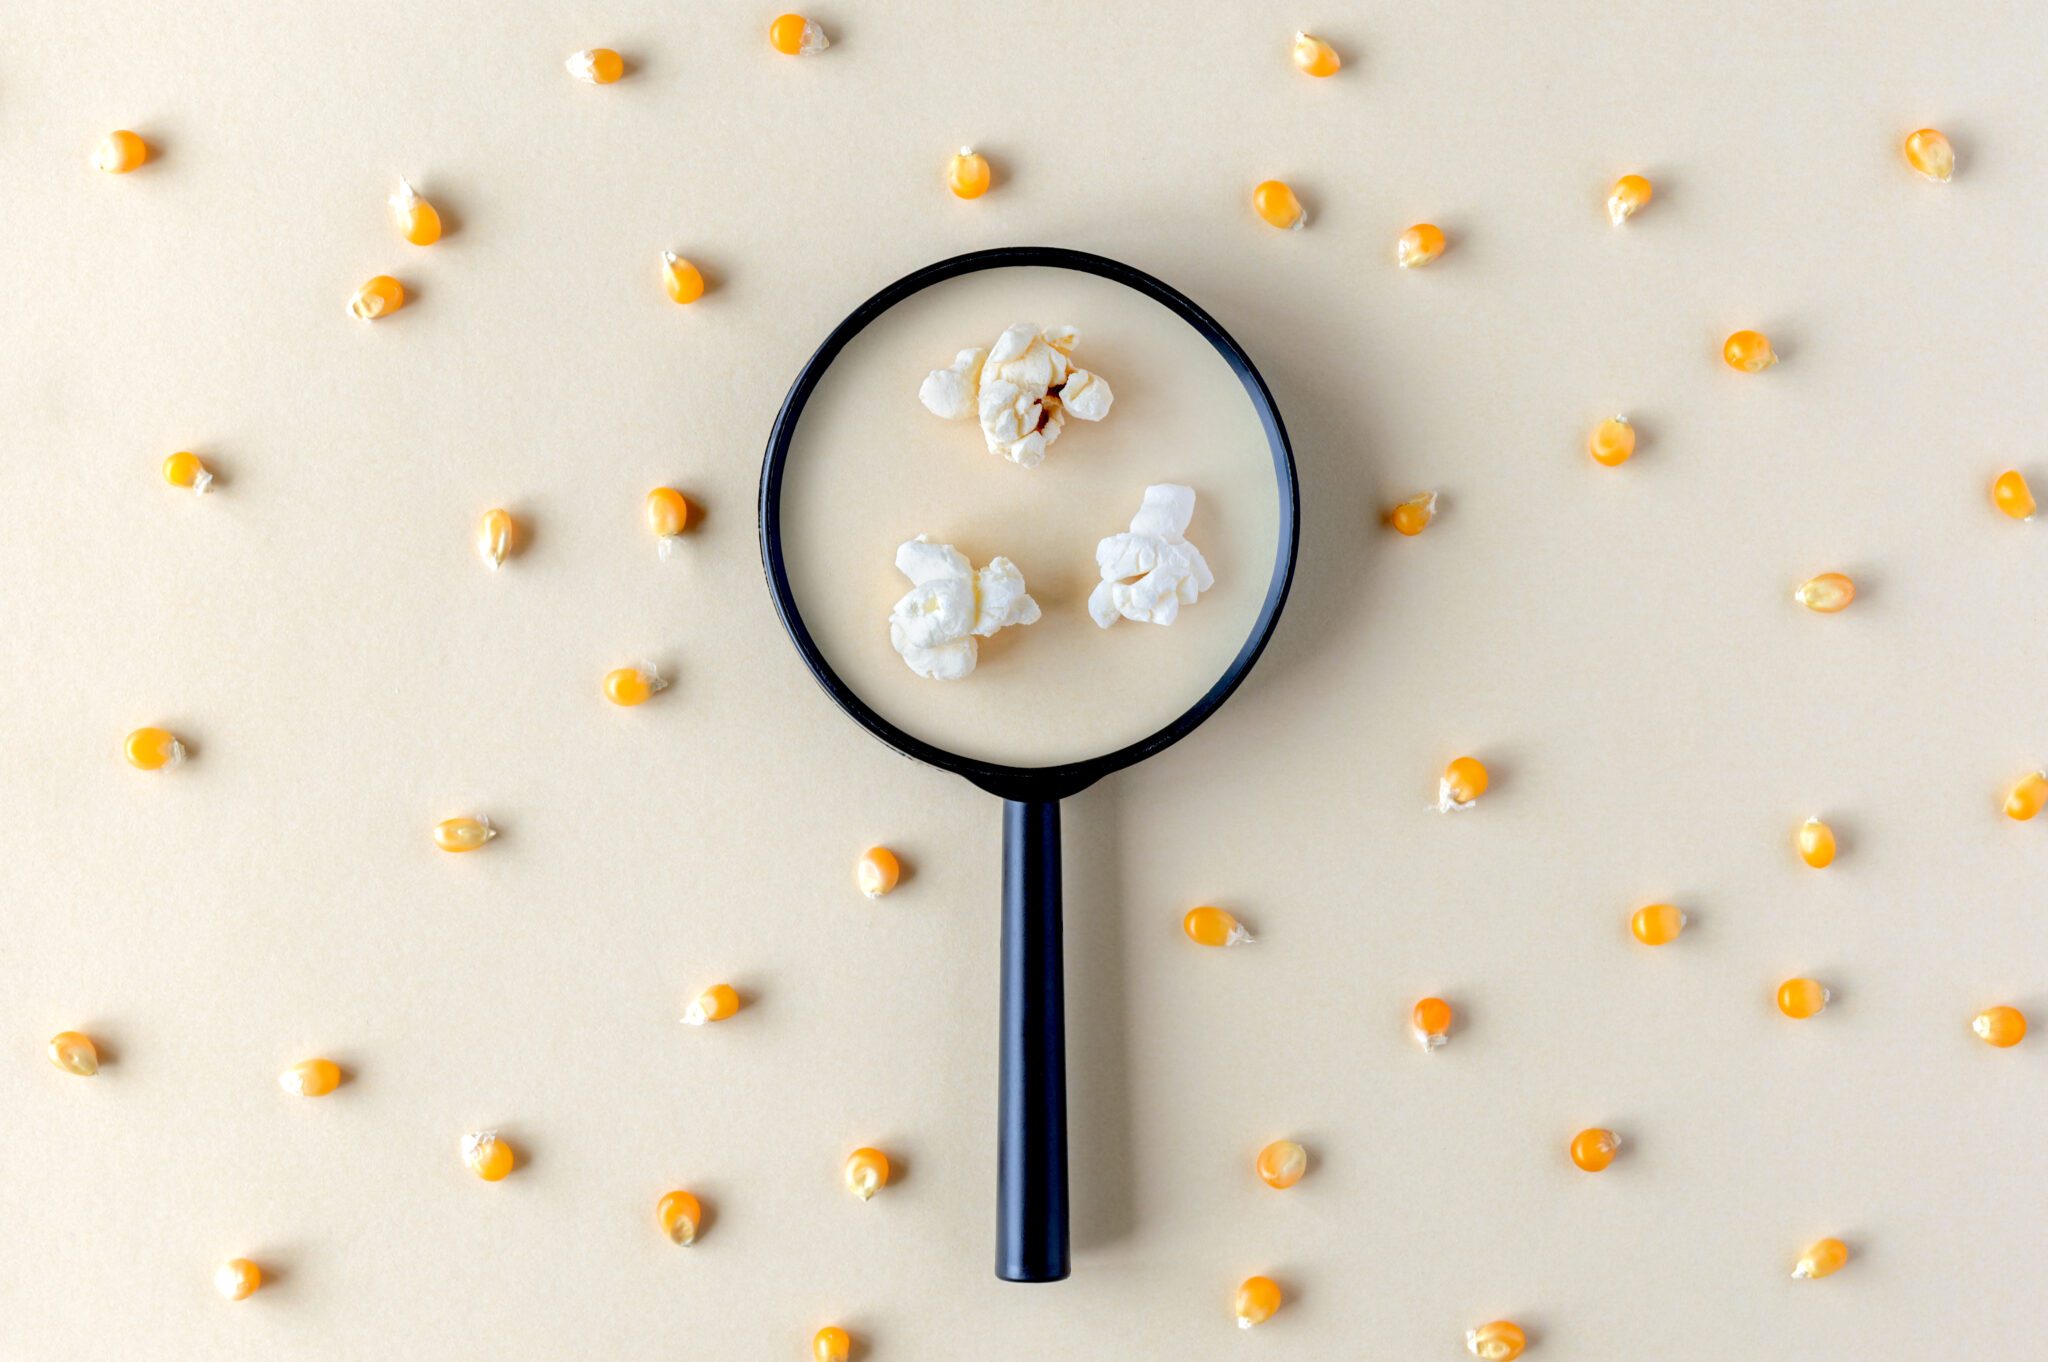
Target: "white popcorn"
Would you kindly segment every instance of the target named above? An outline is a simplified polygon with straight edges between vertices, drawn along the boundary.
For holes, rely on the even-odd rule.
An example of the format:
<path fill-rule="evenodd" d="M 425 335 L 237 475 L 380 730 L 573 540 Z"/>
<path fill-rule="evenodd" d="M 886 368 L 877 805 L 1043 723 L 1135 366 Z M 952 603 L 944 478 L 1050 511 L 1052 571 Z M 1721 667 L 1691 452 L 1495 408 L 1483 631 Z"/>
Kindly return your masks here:
<path fill-rule="evenodd" d="M 890 622 L 890 642 L 917 675 L 940 680 L 960 679 L 974 671 L 978 658 L 977 636 L 986 638 L 1011 625 L 1029 625 L 1040 618 L 1040 607 L 1027 593 L 1023 575 L 1009 559 L 998 556 L 978 571 L 951 545 L 937 545 L 922 534 L 898 547 L 895 565 L 914 585 L 893 607 Z"/>
<path fill-rule="evenodd" d="M 1114 400 L 1106 380 L 1071 363 L 1070 356 L 1080 336 L 1071 325 L 1042 330 L 1033 322 L 1009 327 L 986 352 L 979 349 L 961 349 L 951 366 L 930 372 L 919 389 L 920 401 L 935 414 L 950 421 L 976 415 L 989 450 L 1028 468 L 1039 464 L 1068 416 L 1087 421 L 1104 420 Z"/>
<path fill-rule="evenodd" d="M 1148 486 L 1128 532 L 1101 539 L 1095 554 L 1102 579 L 1089 598 L 1089 614 L 1101 628 L 1108 628 L 1120 617 L 1136 621 L 1171 625 L 1183 604 L 1195 604 L 1201 592 L 1213 587 L 1214 578 L 1200 551 L 1184 537 L 1196 503 L 1193 489 L 1172 483 Z"/>

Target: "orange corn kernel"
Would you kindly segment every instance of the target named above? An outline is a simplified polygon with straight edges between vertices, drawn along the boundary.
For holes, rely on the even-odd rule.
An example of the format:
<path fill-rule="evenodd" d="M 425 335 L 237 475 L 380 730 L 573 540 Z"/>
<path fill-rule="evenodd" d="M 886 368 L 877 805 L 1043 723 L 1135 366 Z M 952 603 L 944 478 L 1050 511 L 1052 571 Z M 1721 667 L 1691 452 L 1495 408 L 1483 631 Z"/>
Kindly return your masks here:
<path fill-rule="evenodd" d="M 695 1241 L 701 1222 L 701 1208 L 697 1198 L 687 1191 L 677 1190 L 665 1194 L 657 1204 L 657 1222 L 664 1234 L 675 1244 L 689 1246 Z"/>
<path fill-rule="evenodd" d="M 991 168 L 987 159 L 968 146 L 964 146 L 949 160 L 947 172 L 947 187 L 957 197 L 966 201 L 978 198 L 989 190 L 992 180 Z"/>
<path fill-rule="evenodd" d="M 1410 269 L 1425 266 L 1439 257 L 1446 248 L 1447 240 L 1442 230 L 1434 224 L 1423 223 L 1412 226 L 1397 238 L 1397 263 L 1401 268 Z"/>
<path fill-rule="evenodd" d="M 1619 178 L 1611 188 L 1606 200 L 1606 208 L 1612 224 L 1618 227 L 1632 217 L 1651 201 L 1653 190 L 1649 180 L 1638 174 L 1628 174 Z"/>
<path fill-rule="evenodd" d="M 1730 367 L 1746 373 L 1762 372 L 1775 364 L 1778 359 L 1768 338 L 1760 332 L 1753 330 L 1738 330 L 1728 336 L 1724 343 L 1723 358 Z"/>
<path fill-rule="evenodd" d="M 616 706 L 633 707 L 644 703 L 654 695 L 667 688 L 669 683 L 662 677 L 653 662 L 641 662 L 630 666 L 613 669 L 605 675 L 603 688 L 607 699 Z"/>
<path fill-rule="evenodd" d="M 484 1130 L 465 1135 L 461 1143 L 461 1156 L 466 1167 L 485 1182 L 500 1181 L 512 1171 L 517 1160 L 511 1145 L 494 1131 Z"/>
<path fill-rule="evenodd" d="M 593 48 L 575 52 L 566 59 L 565 66 L 571 76 L 592 85 L 606 85 L 618 81 L 625 73 L 624 61 L 617 51 L 606 48 Z"/>
<path fill-rule="evenodd" d="M 191 490 L 196 494 L 204 494 L 211 490 L 214 476 L 198 455 L 189 451 L 178 451 L 166 457 L 160 470 L 164 481 L 171 486 Z"/>
<path fill-rule="evenodd" d="M 2003 807 L 2006 816 L 2017 821 L 2027 821 L 2037 816 L 2048 803 L 2048 772 L 2036 771 L 2025 776 L 2012 787 L 2006 796 Z"/>
<path fill-rule="evenodd" d="M 1415 1004 L 1411 1014 L 1411 1026 L 1419 1042 L 1426 1052 L 1431 1052 L 1447 1043 L 1454 1016 L 1452 1006 L 1440 997 L 1426 997 Z"/>
<path fill-rule="evenodd" d="M 720 983 L 708 988 L 692 1001 L 681 1019 L 683 1024 L 697 1026 L 728 1019 L 740 1009 L 740 997 L 730 984 Z"/>
<path fill-rule="evenodd" d="M 1516 1324 L 1503 1320 L 1489 1323 L 1467 1332 L 1466 1339 L 1468 1350 L 1483 1362 L 1512 1362 L 1521 1355 L 1527 1345 L 1524 1331 Z"/>
<path fill-rule="evenodd" d="M 1234 1302 L 1236 1320 L 1240 1329 L 1248 1329 L 1271 1318 L 1282 1305 L 1282 1291 L 1276 1282 L 1264 1276 L 1253 1276 L 1245 1280 L 1238 1288 Z"/>
<path fill-rule="evenodd" d="M 498 569 L 510 555 L 514 547 L 517 531 L 516 522 L 510 513 L 503 509 L 493 509 L 486 512 L 479 521 L 476 544 L 479 555 L 491 569 Z"/>
<path fill-rule="evenodd" d="M 1810 1245 L 1799 1258 L 1791 1275 L 1795 1279 L 1816 1279 L 1828 1276 L 1841 1269 L 1848 1260 L 1848 1249 L 1838 1238 L 1824 1238 Z"/>
<path fill-rule="evenodd" d="M 1299 230 L 1307 224 L 1307 213 L 1295 193 L 1287 183 L 1279 180 L 1268 180 L 1258 184 L 1253 191 L 1252 201 L 1256 214 L 1271 226 L 1284 230 Z"/>
<path fill-rule="evenodd" d="M 662 256 L 663 279 L 665 288 L 672 301 L 680 305 L 692 303 L 703 296 L 706 286 L 701 270 L 692 261 L 665 250 Z"/>
<path fill-rule="evenodd" d="M 1949 140 L 1939 130 L 1924 128 L 1913 132 L 1904 139 L 1903 150 L 1906 161 L 1914 171 L 1930 181 L 1946 182 L 1951 179 L 1955 165 L 1955 156 Z"/>
<path fill-rule="evenodd" d="M 95 151 L 93 162 L 94 168 L 109 174 L 125 174 L 138 168 L 146 162 L 149 156 L 149 147 L 139 135 L 129 130 L 117 130 L 107 134 Z"/>
<path fill-rule="evenodd" d="M 658 555 L 664 559 L 670 557 L 681 535 L 688 527 L 691 518 L 689 501 L 679 491 L 668 487 L 659 487 L 649 492 L 645 499 L 645 513 L 650 528 L 657 538 Z"/>
<path fill-rule="evenodd" d="M 443 852 L 455 853 L 474 852 L 498 835 L 486 815 L 447 818 L 436 825 L 433 834 L 435 843 Z"/>
<path fill-rule="evenodd" d="M 317 1058 L 296 1063 L 279 1074 L 278 1083 L 283 1091 L 294 1096 L 319 1097 L 329 1095 L 337 1089 L 343 1077 L 340 1067 L 333 1061 L 323 1058 Z"/>
<path fill-rule="evenodd" d="M 1395 505 L 1385 516 L 1386 522 L 1400 534 L 1410 537 L 1418 535 L 1432 523 L 1436 512 L 1437 496 L 1436 492 L 1425 492 Z"/>
<path fill-rule="evenodd" d="M 2036 501 L 2023 474 L 2014 468 L 1999 474 L 1992 484 L 1991 494 L 1995 506 L 2007 516 L 2020 521 L 2032 520 L 2036 512 Z"/>
<path fill-rule="evenodd" d="M 2012 1007 L 2000 1005 L 1985 1009 L 1973 1019 L 1972 1030 L 1978 1037 L 1994 1047 L 2007 1048 L 2018 1044 L 2026 1035 L 2027 1023 L 2024 1014 Z"/>
<path fill-rule="evenodd" d="M 823 29 L 816 23 L 798 14 L 782 14 L 772 22 L 769 31 L 771 46 L 780 53 L 793 56 L 818 54 L 829 47 L 829 40 Z"/>
<path fill-rule="evenodd" d="M 818 1330 L 812 1339 L 812 1351 L 814 1362 L 848 1362 L 851 1355 L 852 1340 L 847 1331 L 837 1326 L 827 1326 Z"/>
<path fill-rule="evenodd" d="M 262 1273 L 260 1267 L 249 1259 L 235 1258 L 222 1263 L 215 1271 L 214 1286 L 218 1293 L 227 1300 L 238 1301 L 246 1299 L 262 1285 Z"/>
<path fill-rule="evenodd" d="M 1689 922 L 1688 915 L 1674 905 L 1659 903 L 1645 906 L 1634 913 L 1630 921 L 1631 932 L 1638 941 L 1648 946 L 1660 946 L 1676 940 Z"/>
<path fill-rule="evenodd" d="M 1810 818 L 1801 824 L 1795 836 L 1795 844 L 1802 860 L 1811 868 L 1827 868 L 1835 858 L 1837 847 L 1836 838 L 1830 826 L 1817 818 Z"/>
<path fill-rule="evenodd" d="M 864 1201 L 871 1200 L 878 1190 L 887 1185 L 890 1174 L 889 1162 L 885 1154 L 874 1148 L 864 1147 L 855 1150 L 846 1159 L 843 1170 L 843 1181 L 848 1190 Z"/>
<path fill-rule="evenodd" d="M 1240 945 L 1255 940 L 1248 930 L 1229 912 L 1221 908 L 1205 905 L 1188 910 L 1183 919 L 1183 930 L 1187 937 L 1197 945 L 1209 947 L 1224 947 Z"/>
<path fill-rule="evenodd" d="M 1601 1128 L 1588 1128 L 1575 1135 L 1570 1145 L 1570 1156 L 1574 1164 L 1582 1170 L 1590 1172 L 1603 1171 L 1611 1164 L 1621 1144 L 1620 1140 L 1612 1131 Z"/>
<path fill-rule="evenodd" d="M 136 769 L 154 772 L 174 767 L 182 763 L 187 755 L 182 741 L 165 729 L 154 727 L 144 727 L 131 732 L 125 742 L 125 758 Z"/>
<path fill-rule="evenodd" d="M 1637 440 L 1636 432 L 1625 416 L 1618 415 L 1598 423 L 1589 434 L 1587 445 L 1588 452 L 1595 461 L 1607 467 L 1615 467 L 1627 461 L 1635 452 Z"/>
<path fill-rule="evenodd" d="M 1440 779 L 1439 799 L 1436 806 L 1439 812 L 1463 811 L 1471 808 L 1488 789 L 1489 777 L 1485 767 L 1476 757 L 1462 756 L 1448 763 Z"/>
<path fill-rule="evenodd" d="M 1296 32 L 1291 45 L 1291 58 L 1298 69 L 1311 77 L 1326 78 L 1337 73 L 1342 65 L 1339 55 L 1327 41 L 1305 32 Z"/>
<path fill-rule="evenodd" d="M 871 899 L 877 899 L 891 892 L 898 884 L 901 872 L 900 859 L 887 847 L 876 846 L 868 848 L 858 859 L 856 865 L 856 883 L 861 893 Z"/>
<path fill-rule="evenodd" d="M 1289 1140 L 1278 1140 L 1267 1145 L 1258 1154 L 1255 1165 L 1258 1176 L 1270 1187 L 1281 1190 L 1291 1188 L 1299 1182 L 1307 1170 L 1308 1155 L 1302 1144 Z"/>
<path fill-rule="evenodd" d="M 433 205 L 423 198 L 406 179 L 401 178 L 398 189 L 390 196 L 389 203 L 395 220 L 404 239 L 415 245 L 426 246 L 436 243 L 442 235 L 442 225 L 440 217 Z"/>
<path fill-rule="evenodd" d="M 1796 978 L 1785 981 L 1779 988 L 1776 999 L 1779 1010 L 1788 1017 L 1795 1019 L 1808 1019 L 1820 1013 L 1832 999 L 1831 991 L 1815 980 L 1808 978 Z"/>
<path fill-rule="evenodd" d="M 1853 580 L 1843 573 L 1831 572 L 1815 576 L 1801 583 L 1794 593 L 1794 599 L 1810 611 L 1823 614 L 1836 613 L 1846 608 L 1855 599 L 1856 589 Z"/>
<path fill-rule="evenodd" d="M 99 1056 L 95 1043 L 85 1034 L 75 1031 L 65 1031 L 52 1036 L 47 1045 L 47 1055 L 53 1065 L 63 1071 L 76 1076 L 94 1077 L 99 1067 Z"/>
<path fill-rule="evenodd" d="M 387 316 L 404 306 L 405 292 L 401 282 L 387 275 L 379 275 L 366 282 L 353 295 L 349 304 L 350 313 L 360 320 L 373 321 Z"/>

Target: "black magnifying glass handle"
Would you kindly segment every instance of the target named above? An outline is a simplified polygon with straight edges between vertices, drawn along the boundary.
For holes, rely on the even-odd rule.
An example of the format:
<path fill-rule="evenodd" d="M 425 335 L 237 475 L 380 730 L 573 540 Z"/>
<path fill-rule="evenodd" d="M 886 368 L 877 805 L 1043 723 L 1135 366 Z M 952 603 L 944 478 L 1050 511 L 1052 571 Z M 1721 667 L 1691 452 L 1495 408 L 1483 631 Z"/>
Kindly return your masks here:
<path fill-rule="evenodd" d="M 996 1274 L 1007 1281 L 1044 1282 L 1065 1279 L 1070 1271 L 1065 1068 L 1060 813 L 1058 800 L 1006 800 L 1004 808 L 1004 859 L 1001 960 L 1001 1039 Z"/>

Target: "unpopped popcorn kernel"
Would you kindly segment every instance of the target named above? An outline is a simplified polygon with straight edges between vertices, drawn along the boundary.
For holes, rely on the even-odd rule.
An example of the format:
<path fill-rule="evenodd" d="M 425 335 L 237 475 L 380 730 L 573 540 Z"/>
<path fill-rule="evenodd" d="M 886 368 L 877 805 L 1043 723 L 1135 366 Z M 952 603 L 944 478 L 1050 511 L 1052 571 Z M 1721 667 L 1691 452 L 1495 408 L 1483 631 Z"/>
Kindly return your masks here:
<path fill-rule="evenodd" d="M 769 34 L 771 46 L 783 55 L 800 56 L 820 54 L 829 47 L 829 40 L 822 27 L 813 21 L 798 14 L 782 14 L 771 23 Z"/>
<path fill-rule="evenodd" d="M 442 232 L 441 219 L 436 209 L 416 191 L 409 181 L 401 178 L 397 189 L 389 199 L 394 218 L 404 239 L 413 244 L 423 246 L 432 245 L 440 239 Z"/>
<path fill-rule="evenodd" d="M 990 187 L 993 176 L 988 160 L 969 146 L 964 146 L 949 161 L 947 175 L 948 188 L 956 197 L 966 200 L 980 198 Z"/>
<path fill-rule="evenodd" d="M 619 53 L 607 48 L 591 48 L 572 53 L 565 61 L 565 67 L 572 77 L 593 85 L 607 85 L 617 81 L 624 75 L 624 62 Z"/>
<path fill-rule="evenodd" d="M 1307 224 L 1307 213 L 1294 191 L 1285 181 L 1268 180 L 1258 184 L 1253 191 L 1252 201 L 1256 214 L 1271 226 L 1284 230 L 1300 230 Z"/>

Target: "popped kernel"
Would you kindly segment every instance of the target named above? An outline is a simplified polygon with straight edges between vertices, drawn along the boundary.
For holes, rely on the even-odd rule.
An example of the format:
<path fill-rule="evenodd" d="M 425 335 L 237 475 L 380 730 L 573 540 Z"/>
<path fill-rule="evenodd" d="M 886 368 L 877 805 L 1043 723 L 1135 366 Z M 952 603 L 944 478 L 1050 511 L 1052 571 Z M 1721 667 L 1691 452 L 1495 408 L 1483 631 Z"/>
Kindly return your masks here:
<path fill-rule="evenodd" d="M 1435 807 L 1440 813 L 1469 810 L 1488 789 L 1489 776 L 1484 764 L 1472 756 L 1461 756 L 1448 763 L 1440 779 L 1439 798 Z"/>
<path fill-rule="evenodd" d="M 482 847 L 498 835 L 488 817 L 479 815 L 457 817 L 444 820 L 435 826 L 433 834 L 435 843 L 441 850 L 451 853 L 471 852 Z"/>
<path fill-rule="evenodd" d="M 701 270 L 693 262 L 665 250 L 662 254 L 664 286 L 672 301 L 680 305 L 692 303 L 703 296 L 706 286 Z"/>
<path fill-rule="evenodd" d="M 96 149 L 92 163 L 95 169 L 112 174 L 125 174 L 137 169 L 147 161 L 149 154 L 149 145 L 137 134 L 126 129 L 109 132 Z"/>
<path fill-rule="evenodd" d="M 2037 816 L 2048 803 L 2048 772 L 2036 771 L 2023 777 L 2008 792 L 2003 807 L 2006 816 L 2016 821 L 2027 821 Z"/>
<path fill-rule="evenodd" d="M 186 750 L 181 740 L 167 730 L 156 727 L 144 727 L 129 733 L 125 743 L 126 760 L 136 769 L 154 772 L 177 766 L 185 760 Z"/>
<path fill-rule="evenodd" d="M 618 81 L 625 73 L 624 61 L 617 51 L 606 48 L 591 48 L 572 53 L 565 61 L 566 70 L 575 78 L 594 85 L 606 85 Z"/>
<path fill-rule="evenodd" d="M 63 1071 L 76 1076 L 94 1077 L 99 1067 L 99 1058 L 96 1045 L 88 1036 L 76 1031 L 63 1031 L 52 1037 L 47 1046 L 47 1055 L 53 1065 Z"/>
<path fill-rule="evenodd" d="M 1396 252 L 1398 265 L 1406 270 L 1427 265 L 1439 257 L 1446 248 L 1447 240 L 1442 230 L 1434 224 L 1422 223 L 1410 227 L 1398 237 Z"/>
<path fill-rule="evenodd" d="M 889 1180 L 890 1168 L 887 1156 L 875 1148 L 863 1147 L 852 1152 L 846 1159 L 843 1171 L 843 1178 L 846 1188 L 863 1201 L 869 1201 Z"/>
<path fill-rule="evenodd" d="M 179 451 L 167 456 L 162 465 L 161 472 L 164 481 L 171 486 L 187 489 L 202 495 L 210 491 L 215 477 L 198 455 L 189 451 Z"/>
<path fill-rule="evenodd" d="M 516 522 L 509 512 L 501 508 L 495 508 L 486 512 L 479 521 L 476 545 L 480 557 L 493 570 L 500 568 L 512 552 L 516 535 Z"/>
<path fill-rule="evenodd" d="M 1451 1005 L 1439 997 L 1426 997 L 1415 1004 L 1411 1014 L 1411 1028 L 1425 1052 L 1431 1052 L 1447 1043 L 1454 1016 Z"/>
<path fill-rule="evenodd" d="M 687 1191 L 677 1190 L 666 1193 L 657 1204 L 657 1222 L 664 1233 L 673 1243 L 684 1246 L 693 1245 L 701 1222 L 701 1208 L 697 1198 Z"/>
<path fill-rule="evenodd" d="M 817 54 L 829 48 L 829 40 L 821 26 L 803 16 L 795 14 L 782 14 L 772 22 L 769 31 L 771 46 L 780 53 L 793 56 Z"/>
<path fill-rule="evenodd" d="M 970 146 L 964 146 L 949 160 L 947 174 L 947 187 L 958 199 L 969 200 L 978 198 L 989 190 L 992 180 L 990 163 Z"/>
<path fill-rule="evenodd" d="M 1831 991 L 1815 980 L 1808 978 L 1796 978 L 1785 981 L 1779 988 L 1776 999 L 1779 1010 L 1788 1017 L 1795 1019 L 1807 1019 L 1821 1012 L 1832 999 Z"/>
<path fill-rule="evenodd" d="M 402 176 L 398 188 L 388 200 L 402 237 L 413 245 L 427 246 L 436 243 L 442 235 L 442 223 L 437 210 Z"/>
<path fill-rule="evenodd" d="M 1730 367 L 1746 373 L 1762 372 L 1775 364 L 1778 359 L 1768 338 L 1761 332 L 1746 329 L 1734 332 L 1726 338 L 1722 352 L 1724 360 Z"/>
<path fill-rule="evenodd" d="M 1659 903 L 1645 906 L 1634 913 L 1630 921 L 1631 932 L 1638 941 L 1648 946 L 1660 946 L 1676 940 L 1689 922 L 1688 915 L 1672 904 Z"/>
<path fill-rule="evenodd" d="M 660 674 L 654 662 L 644 662 L 611 670 L 604 678 L 604 692 L 609 702 L 621 707 L 633 707 L 644 703 L 654 695 L 667 688 L 669 683 Z"/>
<path fill-rule="evenodd" d="M 1511 1321 L 1494 1321 L 1467 1332 L 1466 1339 L 1468 1350 L 1483 1362 L 1511 1362 L 1522 1354 L 1526 1345 L 1525 1332 Z"/>
<path fill-rule="evenodd" d="M 851 1355 L 851 1338 L 846 1330 L 837 1326 L 827 1326 L 818 1330 L 812 1339 L 812 1350 L 814 1362 L 848 1362 Z"/>
<path fill-rule="evenodd" d="M 730 984 L 720 983 L 707 988 L 691 1002 L 680 1020 L 683 1024 L 697 1026 L 728 1019 L 740 1009 L 740 997 Z"/>
<path fill-rule="evenodd" d="M 1848 1260 L 1848 1248 L 1837 1238 L 1824 1238 L 1810 1245 L 1800 1256 L 1791 1275 L 1795 1279 L 1816 1279 L 1828 1276 L 1841 1269 Z"/>
<path fill-rule="evenodd" d="M 217 1292 L 227 1300 L 238 1301 L 246 1299 L 258 1289 L 263 1281 L 260 1267 L 249 1259 L 235 1258 L 222 1263 L 214 1273 L 214 1285 Z"/>
<path fill-rule="evenodd" d="M 1277 1140 L 1267 1145 L 1259 1152 L 1255 1164 L 1257 1174 L 1268 1186 L 1281 1190 L 1291 1188 L 1299 1182 L 1307 1170 L 1307 1152 L 1300 1143 L 1289 1140 Z"/>
<path fill-rule="evenodd" d="M 1650 202 L 1653 194 L 1651 182 L 1640 174 L 1628 174 L 1619 178 L 1612 187 L 1606 200 L 1606 208 L 1612 225 L 1619 227 Z"/>
<path fill-rule="evenodd" d="M 1183 919 L 1183 930 L 1187 937 L 1197 945 L 1209 947 L 1224 947 L 1240 945 L 1254 940 L 1252 934 L 1229 912 L 1221 908 L 1205 905 L 1188 910 Z"/>
<path fill-rule="evenodd" d="M 669 558 L 690 520 L 690 504 L 681 492 L 669 487 L 659 487 L 649 492 L 645 499 L 645 513 L 650 528 L 657 538 L 658 555 L 663 559 Z"/>
<path fill-rule="evenodd" d="M 1240 1329 L 1248 1329 L 1271 1318 L 1282 1305 L 1282 1290 L 1272 1279 L 1262 1276 L 1251 1276 L 1238 1287 L 1234 1302 L 1235 1318 Z"/>
<path fill-rule="evenodd" d="M 342 1081 L 342 1073 L 336 1062 L 323 1058 L 314 1058 L 292 1065 L 278 1075 L 279 1086 L 287 1094 L 304 1097 L 319 1097 L 328 1095 L 335 1091 Z"/>
<path fill-rule="evenodd" d="M 1948 139 L 1940 131 L 1930 128 L 1923 128 L 1910 133 L 1904 140 L 1902 149 L 1907 162 L 1914 171 L 1930 181 L 1945 183 L 1951 179 L 1955 164 L 1954 151 Z"/>
<path fill-rule="evenodd" d="M 1287 183 L 1276 179 L 1258 183 L 1253 192 L 1252 201 L 1256 214 L 1271 226 L 1285 230 L 1299 230 L 1307 224 L 1307 213 L 1295 193 Z"/>
<path fill-rule="evenodd" d="M 1829 572 L 1807 579 L 1796 588 L 1793 599 L 1814 613 L 1836 613 L 1846 608 L 1855 598 L 1856 590 L 1853 580 L 1841 572 Z"/>
<path fill-rule="evenodd" d="M 1609 1167 L 1621 1145 L 1620 1139 L 1612 1131 L 1602 1128 L 1589 1128 L 1576 1133 L 1570 1145 L 1570 1156 L 1574 1164 L 1583 1171 L 1598 1172 Z"/>
<path fill-rule="evenodd" d="M 1988 1008 L 1977 1014 L 1972 1023 L 1972 1031 L 1988 1044 L 1998 1048 L 2008 1048 L 2018 1044 L 2026 1035 L 2027 1023 L 2024 1014 L 2013 1007 L 2000 1005 Z"/>
<path fill-rule="evenodd" d="M 373 321 L 389 315 L 404 305 L 405 292 L 401 282 L 387 275 L 378 275 L 364 283 L 352 296 L 349 305 L 350 314 L 361 320 Z"/>
<path fill-rule="evenodd" d="M 1385 518 L 1387 523 L 1402 535 L 1410 537 L 1418 535 L 1432 523 L 1435 516 L 1438 494 L 1432 491 L 1423 493 L 1397 504 L 1388 511 Z"/>
<path fill-rule="evenodd" d="M 1597 424 L 1589 434 L 1587 445 L 1589 455 L 1603 466 L 1614 467 L 1626 462 L 1635 452 L 1637 440 L 1636 432 L 1625 416 L 1617 415 Z"/>
<path fill-rule="evenodd" d="M 460 1144 L 463 1163 L 477 1176 L 486 1182 L 496 1182 L 507 1176 L 514 1168 L 516 1157 L 511 1145 L 491 1129 L 466 1134 Z"/>
<path fill-rule="evenodd" d="M 2015 468 L 1999 474 L 1993 482 L 1991 492 L 1994 505 L 2013 520 L 2030 521 L 2036 513 L 2036 500 L 2023 474 Z"/>
<path fill-rule="evenodd" d="M 866 850 L 858 859 L 856 865 L 856 883 L 861 893 L 871 899 L 877 899 L 891 892 L 899 882 L 901 867 L 898 857 L 887 847 L 875 846 Z"/>
<path fill-rule="evenodd" d="M 1337 73 L 1342 64 L 1338 53 L 1327 41 L 1299 30 L 1294 36 L 1291 46 L 1292 60 L 1299 70 L 1312 77 L 1326 78 Z"/>
<path fill-rule="evenodd" d="M 1835 834 L 1828 824 L 1816 818 L 1810 818 L 1800 825 L 1795 837 L 1795 843 L 1801 859 L 1811 868 L 1827 868 L 1835 858 L 1837 846 Z"/>

